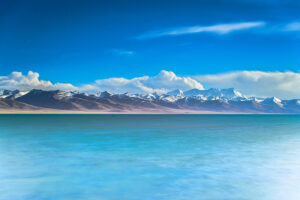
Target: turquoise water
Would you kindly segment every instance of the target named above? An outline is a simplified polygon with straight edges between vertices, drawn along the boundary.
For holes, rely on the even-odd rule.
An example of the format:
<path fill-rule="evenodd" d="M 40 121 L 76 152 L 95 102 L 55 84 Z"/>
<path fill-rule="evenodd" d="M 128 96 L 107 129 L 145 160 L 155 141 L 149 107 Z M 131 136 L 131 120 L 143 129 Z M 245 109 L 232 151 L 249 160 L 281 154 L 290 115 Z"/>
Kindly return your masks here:
<path fill-rule="evenodd" d="M 162 199 L 179 200 L 213 200 L 270 199 L 300 200 L 300 116 L 294 115 L 0 115 L 0 200 L 7 200 L 107 200 L 158 200 Z"/>

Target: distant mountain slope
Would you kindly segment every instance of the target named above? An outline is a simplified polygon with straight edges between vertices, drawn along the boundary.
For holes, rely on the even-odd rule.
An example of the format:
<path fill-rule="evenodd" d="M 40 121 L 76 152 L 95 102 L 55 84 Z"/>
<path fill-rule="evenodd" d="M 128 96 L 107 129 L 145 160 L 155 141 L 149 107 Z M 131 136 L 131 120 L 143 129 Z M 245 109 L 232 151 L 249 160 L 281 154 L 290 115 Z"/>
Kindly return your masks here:
<path fill-rule="evenodd" d="M 41 108 L 34 106 L 24 103 L 16 101 L 11 99 L 1 98 L 0 101 L 0 109 L 12 109 L 29 110 L 36 110 Z"/>
<path fill-rule="evenodd" d="M 64 109 L 69 110 L 76 109 L 78 108 L 69 101 L 67 99 L 68 96 L 62 96 L 62 91 L 49 91 L 35 90 L 31 90 L 31 91 L 24 95 L 20 97 L 16 98 L 16 101 L 39 107 L 45 108 L 60 109 Z"/>

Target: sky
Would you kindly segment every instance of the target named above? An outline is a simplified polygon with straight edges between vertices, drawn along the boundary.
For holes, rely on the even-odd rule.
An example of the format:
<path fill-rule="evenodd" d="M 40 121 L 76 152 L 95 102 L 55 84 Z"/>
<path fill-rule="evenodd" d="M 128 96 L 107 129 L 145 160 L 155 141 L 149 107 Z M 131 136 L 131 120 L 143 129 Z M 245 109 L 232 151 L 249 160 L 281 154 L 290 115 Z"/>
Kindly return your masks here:
<path fill-rule="evenodd" d="M 300 98 L 300 90 L 296 89 L 299 83 L 300 55 L 300 1 L 284 0 L 221 0 L 175 1 L 153 0 L 149 1 L 99 0 L 22 0 L 1 0 L 0 8 L 0 87 L 12 88 L 17 87 L 30 88 L 41 87 L 34 84 L 44 81 L 48 88 L 73 87 L 91 91 L 105 89 L 120 92 L 127 90 L 131 92 L 147 92 L 171 90 L 175 88 L 188 89 L 193 87 L 201 89 L 212 87 L 235 87 L 248 95 L 277 96 L 284 98 Z"/>

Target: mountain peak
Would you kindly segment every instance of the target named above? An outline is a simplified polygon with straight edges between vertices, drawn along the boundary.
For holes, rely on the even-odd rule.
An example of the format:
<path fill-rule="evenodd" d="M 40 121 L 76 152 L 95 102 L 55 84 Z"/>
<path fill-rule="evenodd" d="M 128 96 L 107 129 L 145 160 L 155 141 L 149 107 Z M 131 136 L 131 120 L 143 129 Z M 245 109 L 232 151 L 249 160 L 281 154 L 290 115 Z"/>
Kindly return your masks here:
<path fill-rule="evenodd" d="M 171 91 L 167 93 L 167 95 L 176 96 L 183 96 L 183 91 L 179 89 L 178 89 Z"/>
<path fill-rule="evenodd" d="M 266 104 L 273 105 L 277 105 L 281 107 L 283 106 L 282 101 L 282 100 L 276 97 L 272 97 L 264 99 L 263 103 Z"/>
<path fill-rule="evenodd" d="M 276 97 L 269 97 L 271 98 L 267 98 L 263 101 L 268 102 L 270 102 L 281 103 L 281 99 L 280 99 Z"/>
<path fill-rule="evenodd" d="M 206 90 L 202 90 L 194 88 L 194 89 L 189 90 L 184 92 L 183 94 L 186 96 L 196 96 L 204 93 L 202 92 Z"/>
<path fill-rule="evenodd" d="M 226 99 L 230 100 L 239 99 L 245 99 L 247 98 L 235 89 L 233 88 L 225 89 L 213 88 L 209 88 L 211 89 L 204 90 L 194 89 L 184 92 L 184 95 L 189 97 L 200 96 L 206 97 L 208 99 Z"/>
<path fill-rule="evenodd" d="M 230 88 L 226 89 L 222 89 L 220 90 L 223 94 L 224 96 L 232 98 L 242 97 L 245 98 L 245 96 L 243 95 L 238 91 L 234 88 Z"/>
<path fill-rule="evenodd" d="M 104 97 L 108 97 L 113 95 L 113 94 L 107 91 L 103 91 L 105 92 L 101 92 L 99 97 L 103 98 Z"/>

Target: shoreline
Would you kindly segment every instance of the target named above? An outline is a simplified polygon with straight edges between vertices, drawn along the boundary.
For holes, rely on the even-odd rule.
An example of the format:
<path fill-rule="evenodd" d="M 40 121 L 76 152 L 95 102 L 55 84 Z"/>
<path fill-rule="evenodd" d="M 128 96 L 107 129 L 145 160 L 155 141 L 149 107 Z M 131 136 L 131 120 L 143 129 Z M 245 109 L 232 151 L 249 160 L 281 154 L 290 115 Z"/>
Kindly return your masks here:
<path fill-rule="evenodd" d="M 109 111 L 89 110 L 56 110 L 52 109 L 34 110 L 18 110 L 2 109 L 4 110 L 0 110 L 0 114 L 104 114 L 102 115 L 109 114 L 160 114 L 250 114 L 252 113 L 247 113 L 227 112 L 208 111 L 196 110 L 177 110 L 173 109 L 158 111 L 160 110 L 136 110 L 116 111 Z"/>
<path fill-rule="evenodd" d="M 92 114 L 99 115 L 115 115 L 113 114 L 120 115 L 136 115 L 140 114 L 151 115 L 186 115 L 184 114 L 191 115 L 193 114 L 198 115 L 202 115 L 200 114 L 207 115 L 260 115 L 296 115 L 298 114 L 288 113 L 254 113 L 248 112 L 250 113 L 244 112 L 220 112 L 214 111 L 192 110 L 175 110 L 173 109 L 160 111 L 156 110 L 138 110 L 116 111 L 117 112 L 110 111 L 88 110 L 56 110 L 52 109 L 34 110 L 14 110 L 6 109 L 8 110 L 2 109 L 4 110 L 0 110 L 0 114 L 26 114 L 30 115 L 39 114 L 66 114 L 64 115 L 72 114 L 76 114 L 80 115 L 89 114 L 94 115 Z"/>

